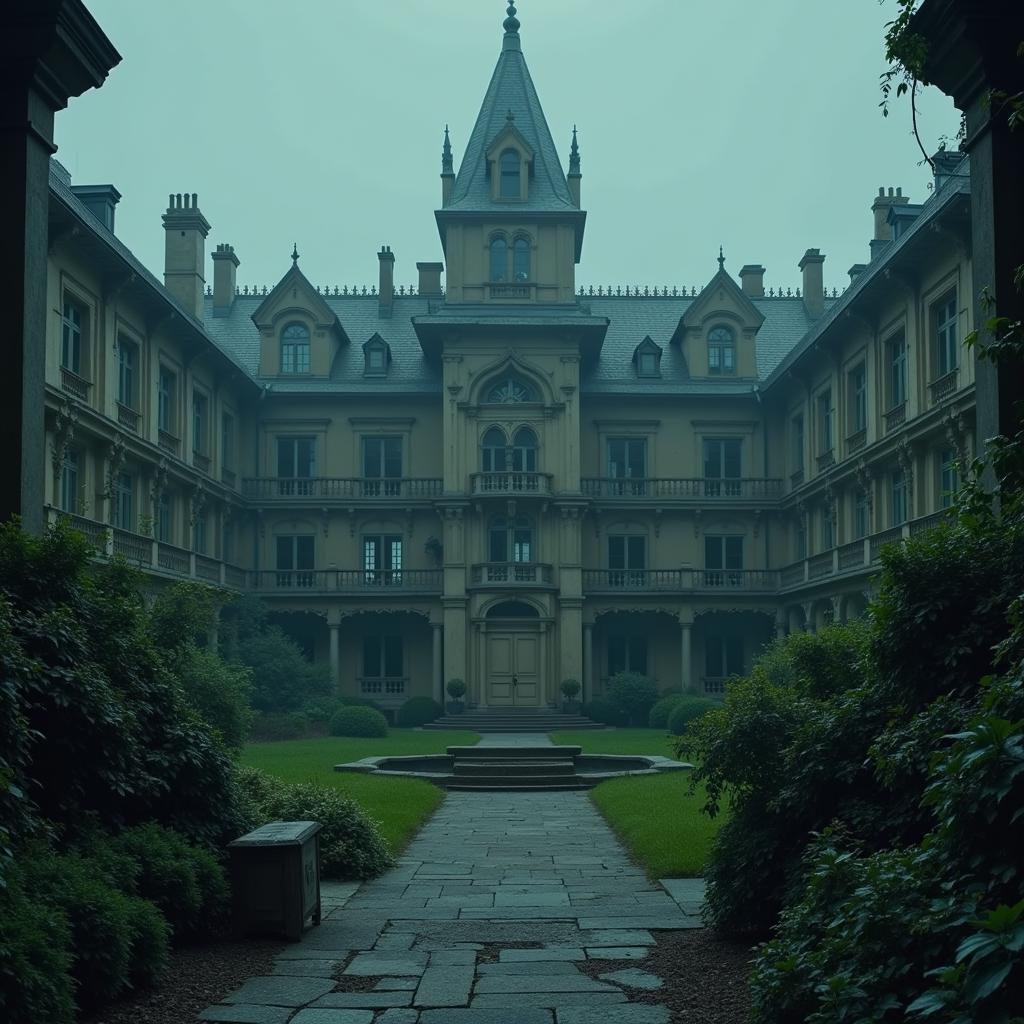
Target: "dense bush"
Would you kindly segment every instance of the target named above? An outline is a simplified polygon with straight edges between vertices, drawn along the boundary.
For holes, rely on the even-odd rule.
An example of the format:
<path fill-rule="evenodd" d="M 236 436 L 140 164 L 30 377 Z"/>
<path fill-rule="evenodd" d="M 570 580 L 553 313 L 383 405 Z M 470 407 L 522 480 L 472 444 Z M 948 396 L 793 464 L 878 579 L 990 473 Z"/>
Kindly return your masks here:
<path fill-rule="evenodd" d="M 239 753 L 248 735 L 252 724 L 253 715 L 250 705 L 250 671 L 242 666 L 226 663 L 214 652 L 190 646 L 175 663 L 174 671 L 188 701 L 229 750 Z"/>
<path fill-rule="evenodd" d="M 694 696 L 683 696 L 674 703 L 668 716 L 667 725 L 668 732 L 675 736 L 682 736 L 687 730 L 691 724 L 708 712 L 720 707 L 719 703 L 713 699 Z"/>
<path fill-rule="evenodd" d="M 615 675 L 609 679 L 606 691 L 607 700 L 618 710 L 629 725 L 646 725 L 651 708 L 659 698 L 658 688 L 652 679 L 637 673 L 622 672 Z"/>
<path fill-rule="evenodd" d="M 670 713 L 682 699 L 684 694 L 677 692 L 662 696 L 651 708 L 648 717 L 648 727 L 658 729 L 667 729 Z"/>
<path fill-rule="evenodd" d="M 310 732 L 310 720 L 305 714 L 298 712 L 256 712 L 253 717 L 249 732 L 250 738 L 257 741 L 276 741 L 304 738 Z"/>
<path fill-rule="evenodd" d="M 396 721 L 397 725 L 404 727 L 416 727 L 433 721 L 442 715 L 444 710 L 440 704 L 431 697 L 420 696 L 411 698 L 404 703 L 397 712 Z"/>
<path fill-rule="evenodd" d="M 605 698 L 595 698 L 590 702 L 583 705 L 582 714 L 586 717 L 596 722 L 612 726 L 621 726 L 627 724 L 627 720 L 620 710 Z"/>
<path fill-rule="evenodd" d="M 282 712 L 298 710 L 311 700 L 330 695 L 332 687 L 329 665 L 309 661 L 298 646 L 276 627 L 268 627 L 265 632 L 245 636 L 237 641 L 236 659 L 251 670 L 252 705 L 255 710 L 265 712 Z"/>
<path fill-rule="evenodd" d="M 393 858 L 375 822 L 367 817 L 354 801 L 336 789 L 316 784 L 288 784 L 251 769 L 239 769 L 239 780 L 258 817 L 263 822 L 277 820 L 311 820 L 321 823 L 320 843 L 323 875 L 328 878 L 363 879 L 375 877 L 393 865 Z"/>
<path fill-rule="evenodd" d="M 334 736 L 361 737 L 385 737 L 388 732 L 387 719 L 379 712 L 372 708 L 359 706 L 347 706 L 339 709 L 330 720 L 330 733 Z"/>

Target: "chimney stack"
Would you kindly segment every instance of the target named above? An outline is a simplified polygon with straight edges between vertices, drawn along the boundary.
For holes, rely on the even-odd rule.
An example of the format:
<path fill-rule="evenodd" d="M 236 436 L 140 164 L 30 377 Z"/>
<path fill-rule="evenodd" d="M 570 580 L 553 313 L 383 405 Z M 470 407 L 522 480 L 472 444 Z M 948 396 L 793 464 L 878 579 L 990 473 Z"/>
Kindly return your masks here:
<path fill-rule="evenodd" d="M 849 271 L 848 271 L 851 284 L 867 269 L 867 264 L 857 263 L 850 267 Z"/>
<path fill-rule="evenodd" d="M 739 272 L 742 290 L 744 294 L 750 297 L 764 297 L 764 287 L 763 280 L 765 269 L 762 265 L 744 265 Z"/>
<path fill-rule="evenodd" d="M 379 315 L 383 318 L 390 318 L 392 312 L 394 292 L 394 268 L 395 258 L 389 246 L 383 246 L 378 254 L 379 264 L 379 285 L 378 289 L 379 305 Z"/>
<path fill-rule="evenodd" d="M 802 294 L 806 310 L 813 317 L 819 317 L 824 311 L 823 266 L 825 257 L 821 254 L 819 248 L 807 249 L 799 263 L 799 267 L 803 274 Z"/>
<path fill-rule="evenodd" d="M 170 195 L 168 207 L 162 219 L 165 229 L 165 287 L 196 320 L 202 318 L 205 283 L 205 241 L 211 226 L 199 210 L 196 193 Z"/>
<path fill-rule="evenodd" d="M 889 210 L 894 206 L 909 203 L 908 198 L 902 195 L 902 189 L 889 187 L 887 195 L 885 188 L 880 187 L 879 192 L 871 207 L 874 218 L 874 233 L 870 246 L 871 258 L 874 259 L 879 253 L 892 240 L 892 229 L 888 221 Z"/>
<path fill-rule="evenodd" d="M 213 303 L 213 316 L 227 315 L 233 303 L 236 292 L 236 269 L 240 262 L 235 253 L 233 246 L 226 244 L 218 244 L 212 255 L 214 268 Z"/>
<path fill-rule="evenodd" d="M 958 151 L 940 150 L 934 154 L 932 158 L 934 174 L 934 191 L 938 192 L 949 179 L 954 176 L 954 172 L 964 158 L 964 154 Z"/>
<path fill-rule="evenodd" d="M 71 191 L 86 207 L 89 211 L 110 233 L 114 234 L 114 226 L 115 208 L 121 197 L 119 191 L 111 184 L 99 185 L 71 185 Z"/>
<path fill-rule="evenodd" d="M 437 262 L 418 262 L 416 266 L 419 273 L 419 279 L 418 294 L 422 297 L 439 298 L 443 295 L 440 278 L 444 267 L 443 263 Z"/>

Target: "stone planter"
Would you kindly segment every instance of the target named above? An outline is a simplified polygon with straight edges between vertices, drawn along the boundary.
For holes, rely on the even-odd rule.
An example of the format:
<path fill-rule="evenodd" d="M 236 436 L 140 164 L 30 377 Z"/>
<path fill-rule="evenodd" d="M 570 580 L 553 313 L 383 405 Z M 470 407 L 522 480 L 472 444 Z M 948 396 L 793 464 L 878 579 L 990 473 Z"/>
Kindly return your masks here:
<path fill-rule="evenodd" d="M 579 715 L 582 707 L 580 700 L 569 700 L 565 699 L 562 703 L 562 713 L 569 715 Z"/>
<path fill-rule="evenodd" d="M 447 714 L 452 715 L 462 714 L 464 710 L 465 706 L 464 702 L 460 700 L 448 700 L 446 703 L 446 710 Z"/>

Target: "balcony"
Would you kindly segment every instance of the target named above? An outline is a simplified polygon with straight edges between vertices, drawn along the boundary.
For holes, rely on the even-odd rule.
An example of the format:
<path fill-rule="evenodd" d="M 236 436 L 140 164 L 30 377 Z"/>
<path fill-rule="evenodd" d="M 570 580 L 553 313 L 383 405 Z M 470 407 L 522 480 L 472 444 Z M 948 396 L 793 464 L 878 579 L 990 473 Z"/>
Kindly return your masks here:
<path fill-rule="evenodd" d="M 553 582 L 553 570 L 551 564 L 531 562 L 490 562 L 475 564 L 471 567 L 471 585 L 479 587 L 550 587 Z"/>
<path fill-rule="evenodd" d="M 387 708 L 396 708 L 404 703 L 406 690 L 409 680 L 405 677 L 358 677 L 361 696 L 372 699 L 378 704 Z"/>
<path fill-rule="evenodd" d="M 928 385 L 932 404 L 937 404 L 952 395 L 957 390 L 958 376 L 958 368 L 955 368 L 933 381 Z"/>
<path fill-rule="evenodd" d="M 117 414 L 117 420 L 120 425 L 138 434 L 141 417 L 139 412 L 120 402 L 116 402 Z"/>
<path fill-rule="evenodd" d="M 808 560 L 808 569 L 807 571 L 808 579 L 813 580 L 821 578 L 832 574 L 834 567 L 834 561 L 831 549 L 812 556 Z"/>
<path fill-rule="evenodd" d="M 482 472 L 471 474 L 472 492 L 475 496 L 549 496 L 552 492 L 551 481 L 552 475 L 547 473 L 510 471 L 505 472 Z"/>
<path fill-rule="evenodd" d="M 158 431 L 158 446 L 164 451 L 175 456 L 178 455 L 180 447 L 180 439 L 167 430 L 160 428 Z"/>
<path fill-rule="evenodd" d="M 795 489 L 804 483 L 804 471 L 802 468 L 793 472 L 790 477 L 790 481 L 791 489 Z"/>
<path fill-rule="evenodd" d="M 221 481 L 224 485 L 233 489 L 236 488 L 237 482 L 237 478 L 236 474 L 233 470 L 226 468 L 221 468 Z"/>
<path fill-rule="evenodd" d="M 192 459 L 193 465 L 203 473 L 209 474 L 211 467 L 211 460 L 209 456 L 199 451 L 194 450 Z"/>
<path fill-rule="evenodd" d="M 583 589 L 586 594 L 613 593 L 668 593 L 741 591 L 750 592 L 773 592 L 778 589 L 778 573 L 774 570 L 710 569 L 608 569 L 598 570 L 588 569 L 583 571 Z"/>
<path fill-rule="evenodd" d="M 702 686 L 703 692 L 706 696 L 715 697 L 719 697 L 725 695 L 727 681 L 728 677 L 710 676 L 704 676 L 702 679 Z"/>
<path fill-rule="evenodd" d="M 838 567 L 840 571 L 862 566 L 865 562 L 865 539 L 859 539 L 841 546 L 838 551 Z"/>
<path fill-rule="evenodd" d="M 444 486 L 441 478 L 338 478 L 304 477 L 295 478 L 274 477 L 270 478 L 243 478 L 242 491 L 247 498 L 270 501 L 320 500 L 324 499 L 385 501 L 434 498 L 441 495 Z"/>
<path fill-rule="evenodd" d="M 816 464 L 819 471 L 824 470 L 835 464 L 835 450 L 831 447 L 817 455 L 816 460 Z"/>
<path fill-rule="evenodd" d="M 756 478 L 638 478 L 582 478 L 581 483 L 582 492 L 589 497 L 631 500 L 636 499 L 677 500 L 766 501 L 781 497 L 783 483 L 782 479 Z"/>
<path fill-rule="evenodd" d="M 69 368 L 61 366 L 60 370 L 61 374 L 61 386 L 64 391 L 83 402 L 87 402 L 91 386 L 91 382 L 80 376 Z"/>
<path fill-rule="evenodd" d="M 326 570 L 300 569 L 296 570 L 268 570 L 249 572 L 248 577 L 251 588 L 255 591 L 300 594 L 342 593 L 381 597 L 400 597 L 415 593 L 439 594 L 442 589 L 442 570 Z"/>
<path fill-rule="evenodd" d="M 847 453 L 852 454 L 864 448 L 867 442 L 867 432 L 865 427 L 853 433 L 846 438 Z"/>
<path fill-rule="evenodd" d="M 894 431 L 906 422 L 906 402 L 902 402 L 891 409 L 884 414 L 884 426 L 887 433 Z"/>

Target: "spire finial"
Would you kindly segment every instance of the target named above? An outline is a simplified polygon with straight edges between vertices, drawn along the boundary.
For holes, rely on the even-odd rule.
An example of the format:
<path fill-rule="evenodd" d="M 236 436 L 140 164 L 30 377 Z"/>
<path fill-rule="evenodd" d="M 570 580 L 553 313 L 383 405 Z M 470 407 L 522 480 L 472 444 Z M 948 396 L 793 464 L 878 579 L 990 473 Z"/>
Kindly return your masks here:
<path fill-rule="evenodd" d="M 723 248 L 721 244 L 718 258 L 718 262 L 720 271 L 724 269 L 724 264 L 725 260 L 723 252 Z"/>
<path fill-rule="evenodd" d="M 291 255 L 291 258 L 293 262 L 293 265 L 297 265 L 297 262 L 299 258 L 299 254 L 297 248 L 297 243 L 293 243 L 293 251 Z"/>
<path fill-rule="evenodd" d="M 569 170 L 569 174 L 576 174 L 580 173 L 580 153 L 577 138 L 577 128 L 574 124 L 572 132 L 572 140 L 570 153 Z"/>
<path fill-rule="evenodd" d="M 507 9 L 507 16 L 503 24 L 506 35 L 517 35 L 520 27 L 520 22 L 516 16 L 517 12 L 514 2 L 509 1 Z"/>
<path fill-rule="evenodd" d="M 442 174 L 453 173 L 453 158 L 449 134 L 449 127 L 446 123 L 444 133 L 444 138 L 442 154 Z"/>

